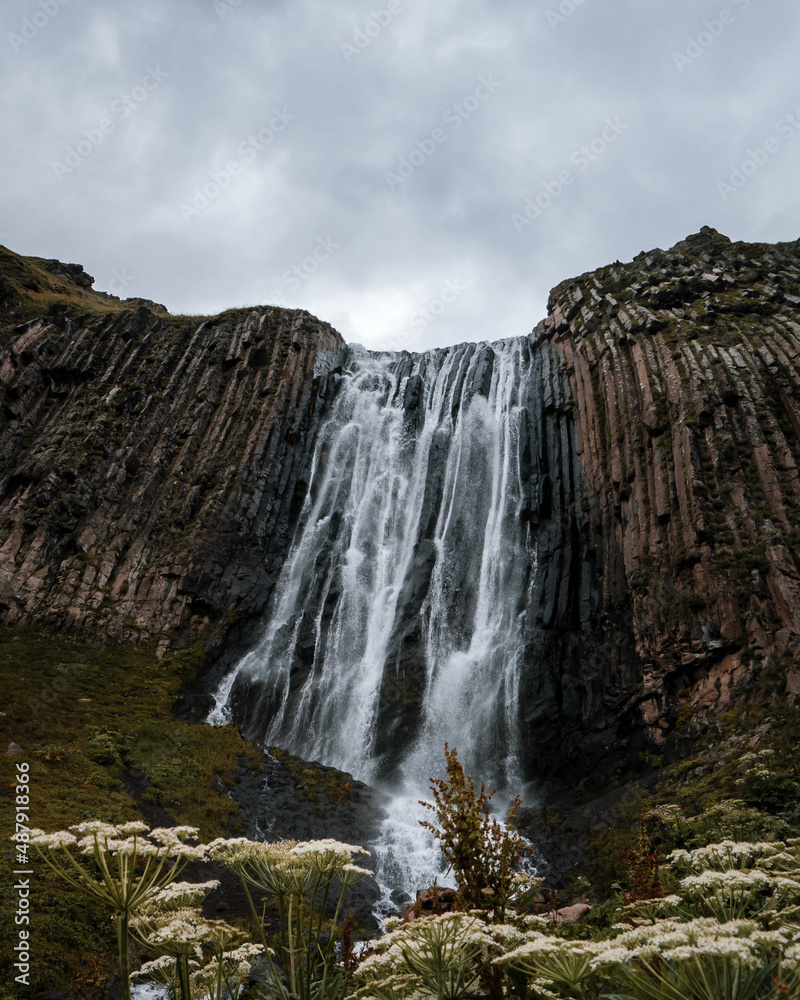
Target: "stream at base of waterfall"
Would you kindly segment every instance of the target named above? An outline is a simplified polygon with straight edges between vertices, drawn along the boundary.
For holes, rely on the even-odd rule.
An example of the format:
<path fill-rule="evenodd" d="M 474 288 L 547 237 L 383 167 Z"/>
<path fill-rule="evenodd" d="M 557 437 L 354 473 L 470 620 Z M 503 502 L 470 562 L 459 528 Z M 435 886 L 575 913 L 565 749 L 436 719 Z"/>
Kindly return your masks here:
<path fill-rule="evenodd" d="M 318 432 L 304 508 L 272 599 L 262 640 L 228 675 L 218 689 L 209 723 L 238 722 L 246 736 L 353 774 L 356 778 L 392 790 L 380 843 L 371 846 L 388 910 L 390 894 L 445 883 L 439 849 L 418 820 L 433 817 L 417 800 L 430 799 L 429 778 L 443 775 L 445 742 L 457 748 L 466 773 L 503 793 L 519 789 L 519 685 L 524 656 L 528 597 L 536 569 L 535 542 L 530 517 L 532 411 L 531 346 L 526 337 L 491 344 L 467 344 L 420 354 L 374 353 L 352 346 L 331 404 Z"/>

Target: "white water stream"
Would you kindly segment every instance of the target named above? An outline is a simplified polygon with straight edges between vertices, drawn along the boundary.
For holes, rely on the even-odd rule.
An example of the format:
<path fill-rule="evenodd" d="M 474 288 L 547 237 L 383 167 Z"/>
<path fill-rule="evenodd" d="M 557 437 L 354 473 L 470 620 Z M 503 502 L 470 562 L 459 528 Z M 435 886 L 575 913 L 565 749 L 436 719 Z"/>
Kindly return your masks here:
<path fill-rule="evenodd" d="M 308 492 L 296 536 L 278 582 L 263 639 L 230 673 L 218 690 L 210 722 L 220 724 L 231 719 L 230 699 L 243 680 L 263 693 L 254 719 L 251 705 L 246 732 L 301 757 L 340 768 L 369 783 L 381 783 L 390 773 L 394 797 L 377 851 L 379 880 L 386 889 L 426 887 L 441 870 L 439 854 L 417 819 L 426 817 L 416 800 L 429 797 L 429 777 L 442 774 L 444 741 L 457 748 L 466 772 L 501 789 L 519 787 L 518 699 L 527 593 L 536 565 L 527 519 L 525 458 L 530 384 L 530 343 L 523 338 L 487 346 L 464 345 L 421 355 L 377 354 L 351 348 L 345 373 L 318 434 Z M 419 406 L 408 405 L 410 396 L 421 393 Z"/>

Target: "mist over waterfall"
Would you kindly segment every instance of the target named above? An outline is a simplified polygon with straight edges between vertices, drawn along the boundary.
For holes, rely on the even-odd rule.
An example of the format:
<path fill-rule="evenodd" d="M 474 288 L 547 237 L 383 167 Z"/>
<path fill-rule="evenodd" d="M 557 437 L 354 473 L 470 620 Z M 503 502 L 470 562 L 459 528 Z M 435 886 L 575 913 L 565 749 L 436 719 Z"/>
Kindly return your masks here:
<path fill-rule="evenodd" d="M 488 345 L 469 344 L 419 355 L 372 353 L 352 347 L 331 406 L 318 434 L 307 495 L 294 542 L 279 578 L 262 641 L 237 665 L 219 689 L 211 722 L 233 717 L 249 736 L 350 772 L 363 781 L 388 784 L 411 801 L 427 794 L 429 776 L 442 773 L 444 741 L 456 746 L 467 772 L 501 789 L 520 784 L 520 684 L 530 592 L 536 567 L 531 508 L 531 343 L 526 337 Z M 407 815 L 408 837 L 418 843 L 416 819 Z"/>

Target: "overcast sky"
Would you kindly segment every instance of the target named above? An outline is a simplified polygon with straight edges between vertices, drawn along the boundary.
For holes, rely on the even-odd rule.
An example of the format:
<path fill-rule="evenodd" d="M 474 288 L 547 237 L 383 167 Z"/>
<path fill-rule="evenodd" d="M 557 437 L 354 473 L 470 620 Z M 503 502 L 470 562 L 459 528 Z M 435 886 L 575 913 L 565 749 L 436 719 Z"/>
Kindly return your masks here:
<path fill-rule="evenodd" d="M 274 303 L 307 309 L 367 347 L 412 349 L 525 334 L 545 315 L 548 289 L 567 278 L 712 226 L 736 240 L 776 241 L 800 238 L 800 3 L 779 0 L 415 0 L 340 3 L 314 0 L 3 0 L 0 70 L 3 154 L 0 163 L 0 242 L 17 252 L 81 263 L 96 279 L 95 288 L 162 301 L 172 313 L 214 313 L 233 306 Z"/>

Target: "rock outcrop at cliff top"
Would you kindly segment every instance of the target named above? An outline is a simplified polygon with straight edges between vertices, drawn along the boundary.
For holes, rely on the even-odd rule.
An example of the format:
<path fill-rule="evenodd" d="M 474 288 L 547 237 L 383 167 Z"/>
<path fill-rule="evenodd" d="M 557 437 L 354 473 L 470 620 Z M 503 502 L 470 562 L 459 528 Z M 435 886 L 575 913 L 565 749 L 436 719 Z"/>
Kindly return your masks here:
<path fill-rule="evenodd" d="M 706 713 L 725 709 L 756 671 L 777 663 L 789 690 L 800 692 L 800 668 L 795 667 L 800 622 L 800 243 L 737 244 L 706 227 L 667 251 L 655 250 L 565 282 L 552 291 L 547 318 L 531 334 L 541 373 L 541 418 L 546 446 L 534 459 L 541 474 L 538 605 L 543 637 L 536 653 L 544 663 L 527 695 L 528 772 L 556 776 L 579 754 L 598 760 L 622 736 L 636 753 L 700 732 Z M 328 326 L 304 312 L 265 307 L 232 311 L 210 319 L 177 318 L 90 292 L 82 269 L 2 252 L 0 258 L 2 428 L 0 442 L 0 612 L 5 623 L 36 622 L 129 640 L 157 636 L 163 642 L 186 643 L 238 617 L 262 613 L 303 498 L 315 427 L 335 384 L 344 341 Z M 679 705 L 690 706 L 689 723 L 675 729 Z"/>

